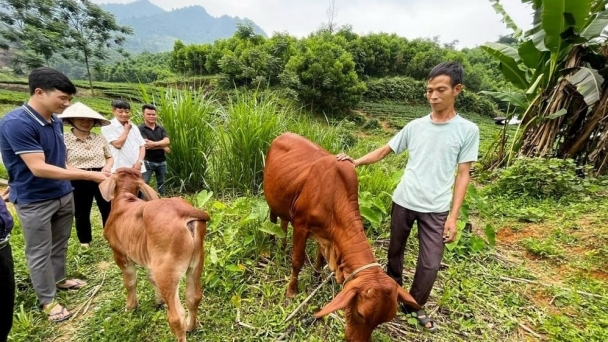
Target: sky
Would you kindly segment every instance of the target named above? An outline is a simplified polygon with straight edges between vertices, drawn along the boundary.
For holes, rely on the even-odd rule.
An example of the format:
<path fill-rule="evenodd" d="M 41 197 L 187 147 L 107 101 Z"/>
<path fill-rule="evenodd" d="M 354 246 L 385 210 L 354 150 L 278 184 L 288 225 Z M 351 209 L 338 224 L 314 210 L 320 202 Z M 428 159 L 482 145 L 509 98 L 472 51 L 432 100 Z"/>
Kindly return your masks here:
<path fill-rule="evenodd" d="M 361 34 L 383 32 L 394 33 L 409 39 L 439 37 L 440 42 L 449 43 L 458 40 L 457 48 L 474 47 L 489 41 L 496 41 L 499 36 L 511 33 L 492 8 L 490 0 L 467 0 L 463 1 L 447 0 L 333 0 L 336 11 L 334 22 L 340 25 L 350 24 L 355 32 Z M 210 15 L 217 17 L 224 15 L 250 19 L 263 29 L 269 36 L 276 32 L 286 32 L 296 37 L 301 38 L 316 30 L 324 23 L 328 23 L 328 13 L 332 0 L 148 0 L 167 11 L 193 5 L 199 5 L 205 8 Z M 532 10 L 530 6 L 522 4 L 520 0 L 500 0 L 500 2 L 516 23 L 523 29 L 531 28 Z M 92 0 L 96 3 L 128 3 L 134 0 Z"/>

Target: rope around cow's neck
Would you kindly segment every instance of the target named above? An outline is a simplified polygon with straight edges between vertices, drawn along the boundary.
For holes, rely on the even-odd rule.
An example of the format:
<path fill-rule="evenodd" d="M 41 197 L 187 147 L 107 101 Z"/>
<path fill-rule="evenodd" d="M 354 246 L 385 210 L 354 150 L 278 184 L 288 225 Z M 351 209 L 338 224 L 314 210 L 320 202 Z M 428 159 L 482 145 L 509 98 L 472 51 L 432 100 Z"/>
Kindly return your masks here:
<path fill-rule="evenodd" d="M 383 267 L 378 263 L 371 263 L 360 267 L 353 272 L 343 281 L 342 286 L 342 287 L 346 286 L 347 282 L 351 280 L 356 274 L 362 271 L 372 267 Z"/>

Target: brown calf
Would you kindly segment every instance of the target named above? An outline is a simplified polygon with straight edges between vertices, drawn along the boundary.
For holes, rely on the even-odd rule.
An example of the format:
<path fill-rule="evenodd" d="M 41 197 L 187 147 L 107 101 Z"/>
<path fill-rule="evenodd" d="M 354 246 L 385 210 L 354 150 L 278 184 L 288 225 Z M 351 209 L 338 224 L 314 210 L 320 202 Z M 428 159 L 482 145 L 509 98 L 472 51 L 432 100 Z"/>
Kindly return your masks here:
<path fill-rule="evenodd" d="M 157 304 L 166 303 L 168 308 L 168 318 L 171 329 L 179 341 L 186 341 L 186 331 L 195 330 L 197 310 L 202 297 L 201 283 L 200 279 L 204 261 L 203 241 L 206 233 L 206 223 L 210 218 L 206 212 L 196 209 L 183 199 L 179 198 L 159 199 L 155 191 L 142 180 L 138 170 L 126 168 L 119 168 L 116 173 L 99 185 L 103 198 L 112 202 L 111 211 L 104 230 L 104 236 L 112 248 L 115 261 L 122 271 L 127 294 L 126 310 L 132 310 L 138 306 L 136 295 L 136 276 L 135 263 L 148 268 L 148 278 L 154 286 Z M 188 312 L 187 320 L 178 293 L 179 280 L 186 274 L 186 301 Z M 138 191 L 142 192 L 147 201 L 137 198 Z"/>
<path fill-rule="evenodd" d="M 264 193 L 271 212 L 271 219 L 281 218 L 281 226 L 285 231 L 288 221 L 293 225 L 293 244 L 292 271 L 286 297 L 294 297 L 298 292 L 298 275 L 304 262 L 306 240 L 311 236 L 319 245 L 316 268 L 320 272 L 325 259 L 335 275 L 337 281 L 343 284 L 343 289 L 331 302 L 314 315 L 318 318 L 344 308 L 346 321 L 345 337 L 347 341 L 370 341 L 372 331 L 377 325 L 392 320 L 396 314 L 398 302 L 407 303 L 410 307 L 421 308 L 408 292 L 400 286 L 379 267 L 365 235 L 359 210 L 357 176 L 352 163 L 337 161 L 336 157 L 315 144 L 296 134 L 285 133 L 274 140 L 268 152 L 264 172 Z"/>

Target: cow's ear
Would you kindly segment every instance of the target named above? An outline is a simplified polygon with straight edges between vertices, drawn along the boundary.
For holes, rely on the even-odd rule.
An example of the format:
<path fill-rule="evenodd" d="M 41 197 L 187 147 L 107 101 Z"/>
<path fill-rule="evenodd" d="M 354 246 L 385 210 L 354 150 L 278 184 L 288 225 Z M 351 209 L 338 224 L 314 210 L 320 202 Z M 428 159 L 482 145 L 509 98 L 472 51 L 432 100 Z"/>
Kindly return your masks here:
<path fill-rule="evenodd" d="M 408 291 L 407 291 L 402 287 L 397 284 L 398 296 L 397 298 L 398 302 L 404 303 L 410 307 L 415 309 L 418 310 L 422 309 L 421 307 L 410 294 Z"/>
<path fill-rule="evenodd" d="M 100 192 L 103 198 L 108 202 L 110 202 L 114 197 L 115 188 L 116 186 L 115 175 L 112 175 L 112 176 L 108 178 L 99 184 L 99 186 Z"/>
<path fill-rule="evenodd" d="M 318 312 L 314 314 L 314 318 L 319 318 L 336 311 L 344 308 L 350 303 L 353 298 L 357 293 L 358 289 L 356 287 L 347 285 L 331 302 L 324 307 Z M 354 285 L 352 282 L 348 285 Z"/>
<path fill-rule="evenodd" d="M 141 191 L 144 198 L 147 201 L 159 199 L 159 197 L 156 191 L 145 183 L 142 179 L 139 183 L 137 188 Z"/>

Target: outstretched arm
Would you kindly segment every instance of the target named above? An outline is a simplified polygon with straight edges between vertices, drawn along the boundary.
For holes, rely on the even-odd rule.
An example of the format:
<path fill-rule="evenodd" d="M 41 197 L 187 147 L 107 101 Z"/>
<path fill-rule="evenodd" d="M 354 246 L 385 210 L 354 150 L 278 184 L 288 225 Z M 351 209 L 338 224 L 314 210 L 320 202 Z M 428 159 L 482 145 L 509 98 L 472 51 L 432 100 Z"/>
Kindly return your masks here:
<path fill-rule="evenodd" d="M 337 154 L 337 159 L 341 161 L 344 160 L 348 161 L 354 164 L 355 167 L 361 165 L 367 165 L 372 164 L 381 160 L 385 157 L 392 152 L 392 150 L 389 145 L 385 145 L 367 154 L 360 158 L 355 160 L 351 157 L 343 153 Z"/>

